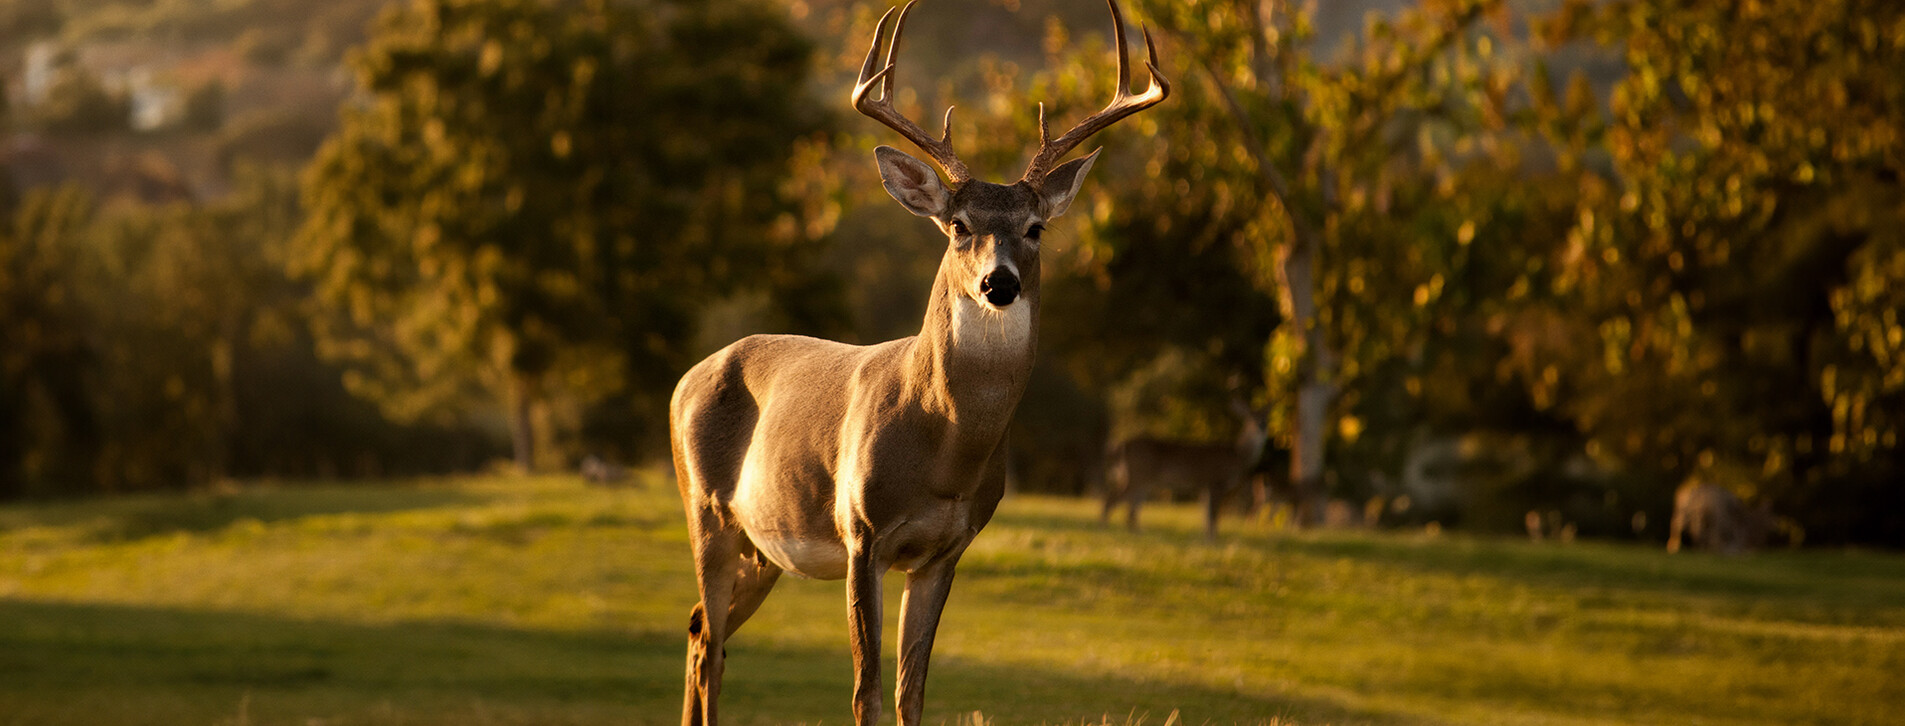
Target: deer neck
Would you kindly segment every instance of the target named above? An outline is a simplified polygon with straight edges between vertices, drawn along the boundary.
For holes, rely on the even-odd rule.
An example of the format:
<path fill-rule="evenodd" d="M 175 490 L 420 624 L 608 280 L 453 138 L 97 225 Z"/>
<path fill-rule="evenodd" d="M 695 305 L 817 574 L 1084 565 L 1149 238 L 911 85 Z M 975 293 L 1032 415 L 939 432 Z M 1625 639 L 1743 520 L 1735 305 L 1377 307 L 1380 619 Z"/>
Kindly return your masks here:
<path fill-rule="evenodd" d="M 1020 270 L 1025 286 L 1019 300 L 1001 310 L 985 306 L 960 289 L 951 254 L 939 267 L 920 334 L 916 337 L 909 361 L 909 386 L 924 407 L 945 414 L 960 436 L 971 436 L 996 445 L 1024 392 L 1033 365 L 1038 326 L 1038 269 Z"/>

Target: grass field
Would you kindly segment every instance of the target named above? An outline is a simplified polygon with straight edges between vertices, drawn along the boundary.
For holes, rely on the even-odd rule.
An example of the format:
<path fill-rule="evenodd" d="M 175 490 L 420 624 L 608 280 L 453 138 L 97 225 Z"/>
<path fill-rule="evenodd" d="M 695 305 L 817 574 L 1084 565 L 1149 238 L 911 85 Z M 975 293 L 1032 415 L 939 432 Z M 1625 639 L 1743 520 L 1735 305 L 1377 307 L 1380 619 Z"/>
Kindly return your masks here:
<path fill-rule="evenodd" d="M 1742 558 L 1677 555 L 1627 545 L 1565 545 L 1389 533 L 1275 533 L 1232 525 L 1222 545 L 1203 545 L 1190 508 L 1158 507 L 1144 536 L 1099 528 L 1089 503 L 1015 495 L 965 558 L 939 635 L 928 696 L 928 723 L 1067 724 L 1185 724 L 1859 724 L 1898 723 L 1905 700 L 1905 557 L 1846 551 L 1777 552 Z M 363 486 L 257 486 L 223 492 L 0 508 L 0 724 L 666 724 L 678 720 L 685 619 L 694 589 L 673 485 L 653 477 L 640 489 L 592 490 L 571 479 L 476 478 Z M 783 579 L 760 613 L 731 643 L 723 715 L 735 723 L 848 724 L 849 664 L 842 583 Z M 889 688 L 897 590 L 888 591 Z"/>

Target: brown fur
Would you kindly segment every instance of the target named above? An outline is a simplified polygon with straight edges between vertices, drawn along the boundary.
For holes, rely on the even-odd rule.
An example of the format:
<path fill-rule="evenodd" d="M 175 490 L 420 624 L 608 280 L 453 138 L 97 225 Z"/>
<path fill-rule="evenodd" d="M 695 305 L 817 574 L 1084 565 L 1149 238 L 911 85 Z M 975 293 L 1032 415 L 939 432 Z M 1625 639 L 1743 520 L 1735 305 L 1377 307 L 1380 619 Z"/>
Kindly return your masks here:
<path fill-rule="evenodd" d="M 1222 502 L 1243 490 L 1245 482 L 1252 479 L 1265 451 L 1267 440 L 1259 418 L 1239 395 L 1230 400 L 1231 413 L 1241 423 L 1238 435 L 1231 445 L 1176 441 L 1152 437 L 1133 437 L 1120 442 L 1107 451 L 1101 522 L 1109 522 L 1112 512 L 1121 503 L 1127 507 L 1127 527 L 1134 532 L 1139 530 L 1140 509 L 1155 491 L 1169 492 L 1172 498 L 1201 496 L 1205 503 L 1205 539 L 1215 541 Z M 1252 511 L 1264 501 L 1263 484 L 1260 480 L 1253 501 L 1246 506 Z"/>
<path fill-rule="evenodd" d="M 1692 478 L 1677 489 L 1667 548 L 1668 552 L 1678 552 L 1683 545 L 1730 554 L 1735 554 L 1764 547 L 1774 527 L 1774 518 L 1768 509 L 1748 507 L 1731 491 L 1722 486 Z"/>
<path fill-rule="evenodd" d="M 1198 496 L 1206 503 L 1206 539 L 1216 538 L 1218 515 L 1223 501 L 1240 489 L 1247 465 L 1236 447 L 1231 445 L 1182 442 L 1148 437 L 1127 439 L 1112 447 L 1107 458 L 1106 483 L 1101 521 L 1108 522 L 1115 508 L 1121 504 L 1127 508 L 1127 527 L 1134 532 L 1139 531 L 1141 506 L 1157 492 L 1166 492 L 1174 499 Z"/>
<path fill-rule="evenodd" d="M 901 619 L 898 700 L 902 723 L 915 724 L 923 701 L 923 685 L 934 632 L 960 555 L 992 516 L 1005 490 L 1004 432 L 1029 378 L 1036 343 L 1040 269 L 1037 245 L 1024 236 L 1030 224 L 1064 208 L 1091 156 L 1055 170 L 1043 195 L 1024 183 L 1007 186 L 974 181 L 945 193 L 910 169 L 885 169 L 903 185 L 894 195 L 917 213 L 924 212 L 950 234 L 919 335 L 866 347 L 786 334 L 750 336 L 705 359 L 682 378 L 671 404 L 671 433 L 677 477 L 688 519 L 701 598 L 692 615 L 684 724 L 713 724 L 724 659 L 720 645 L 753 613 L 784 569 L 809 577 L 847 580 L 856 674 L 855 721 L 870 724 L 878 719 L 882 573 L 893 569 L 908 574 Z M 1015 266 L 1023 285 L 1018 299 L 1000 309 L 981 303 L 978 281 L 997 266 Z M 882 151 L 883 163 L 906 164 L 889 149 Z M 951 235 L 955 218 L 971 235 Z"/>
<path fill-rule="evenodd" d="M 713 355 L 684 374 L 670 403 L 671 445 L 694 557 L 700 600 L 691 612 L 683 717 L 684 726 L 715 725 L 727 638 L 753 614 L 783 571 L 825 579 L 845 579 L 855 677 L 853 707 L 857 726 L 878 723 L 881 707 L 882 578 L 889 569 L 908 575 L 900 613 L 897 706 L 900 726 L 918 726 L 934 634 L 961 554 L 993 515 L 1006 487 L 1005 433 L 1030 376 L 1037 339 L 1040 272 L 1037 228 L 1065 213 L 1098 153 L 1052 167 L 1051 163 L 1099 129 L 1164 99 L 1169 87 L 1157 73 L 1155 49 L 1146 38 L 1155 88 L 1135 98 L 1119 87 L 1110 106 L 1056 139 L 1042 133 L 1041 149 L 1026 176 L 1010 186 L 970 180 L 945 137 L 936 141 L 892 109 L 893 64 L 907 11 L 901 10 L 884 68 L 880 61 L 891 11 L 881 19 L 852 96 L 855 109 L 896 130 L 932 155 L 952 177 L 952 189 L 925 163 L 885 145 L 874 150 L 884 187 L 903 207 L 934 222 L 948 238 L 919 335 L 872 346 L 857 346 L 797 336 L 751 336 Z M 1126 75 L 1121 20 L 1112 0 L 1121 83 Z"/>

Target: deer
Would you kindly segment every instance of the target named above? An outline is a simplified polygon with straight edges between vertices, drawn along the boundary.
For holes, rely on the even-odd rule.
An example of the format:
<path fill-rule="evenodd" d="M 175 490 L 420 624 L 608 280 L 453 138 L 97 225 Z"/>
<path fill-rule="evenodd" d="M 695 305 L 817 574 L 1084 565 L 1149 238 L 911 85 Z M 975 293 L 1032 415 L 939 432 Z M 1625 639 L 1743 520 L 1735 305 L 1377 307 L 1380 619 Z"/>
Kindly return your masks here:
<path fill-rule="evenodd" d="M 1688 546 L 1728 554 L 1738 554 L 1763 547 L 1768 543 L 1769 535 L 1780 529 L 1778 519 L 1772 512 L 1768 501 L 1757 507 L 1746 505 L 1732 490 L 1696 475 L 1684 482 L 1676 491 L 1667 552 L 1676 553 L 1682 549 L 1683 540 Z"/>
<path fill-rule="evenodd" d="M 926 676 L 934 639 L 959 559 L 995 514 L 1006 487 L 1005 434 L 1031 373 L 1038 334 L 1041 232 L 1071 205 L 1100 151 L 1059 164 L 1071 150 L 1104 128 L 1163 101 L 1169 93 L 1148 28 L 1144 29 L 1150 79 L 1144 92 L 1131 94 L 1123 17 L 1116 0 L 1107 0 L 1115 29 L 1118 86 L 1109 104 L 1055 139 L 1039 106 L 1039 145 L 1021 179 L 1007 185 L 977 180 L 951 147 L 950 107 L 938 140 L 893 108 L 895 60 L 911 3 L 882 17 L 850 98 L 853 108 L 899 133 L 930 157 L 932 165 L 884 144 L 874 153 L 884 188 L 905 210 L 931 221 L 947 238 L 919 334 L 866 347 L 796 335 L 755 335 L 739 340 L 689 368 L 677 385 L 669 404 L 672 459 L 686 517 L 699 600 L 690 610 L 683 725 L 715 725 L 728 639 L 755 613 L 782 573 L 822 580 L 845 580 L 854 680 L 851 705 L 857 726 L 876 724 L 881 714 L 882 577 L 890 570 L 905 573 L 898 637 L 897 715 L 902 726 L 920 723 Z"/>
<path fill-rule="evenodd" d="M 1242 424 L 1238 435 L 1232 443 L 1201 443 L 1142 436 L 1125 439 L 1107 448 L 1102 523 L 1108 523 L 1118 504 L 1127 506 L 1126 527 L 1133 533 L 1140 531 L 1140 509 L 1156 490 L 1162 489 L 1175 494 L 1200 494 L 1205 504 L 1205 540 L 1215 542 L 1222 503 L 1234 493 L 1242 491 L 1263 457 L 1267 440 L 1261 420 L 1239 396 L 1229 402 L 1231 412 Z"/>

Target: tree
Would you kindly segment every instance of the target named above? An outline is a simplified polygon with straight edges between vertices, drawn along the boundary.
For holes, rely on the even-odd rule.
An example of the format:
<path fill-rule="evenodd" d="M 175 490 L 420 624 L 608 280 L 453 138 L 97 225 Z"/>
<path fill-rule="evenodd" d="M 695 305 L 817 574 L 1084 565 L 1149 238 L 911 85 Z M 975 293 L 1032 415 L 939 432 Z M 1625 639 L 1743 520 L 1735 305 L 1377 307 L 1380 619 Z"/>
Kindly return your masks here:
<path fill-rule="evenodd" d="M 244 467 L 238 457 L 266 415 L 241 400 L 240 381 L 256 376 L 256 362 L 287 342 L 302 291 L 285 275 L 283 259 L 286 242 L 298 219 L 295 177 L 288 171 L 246 167 L 236 173 L 231 194 L 205 204 L 127 205 L 102 212 L 90 233 L 91 246 L 100 260 L 86 296 L 94 314 L 98 365 L 90 385 L 108 442 L 100 456 L 101 485 L 117 490 L 184 486 L 258 471 Z M 325 444 L 314 437 L 303 445 L 320 448 Z"/>
<path fill-rule="evenodd" d="M 1420 353 L 1453 270 L 1464 264 L 1475 229 L 1460 216 L 1449 178 L 1496 106 L 1507 79 L 1490 70 L 1487 40 L 1468 31 L 1500 2 L 1431 2 L 1399 23 L 1377 22 L 1368 30 L 1352 62 L 1329 66 L 1314 59 L 1307 17 L 1281 3 L 1219 1 L 1152 5 L 1150 14 L 1191 66 L 1171 117 L 1159 126 L 1176 139 L 1171 152 L 1202 178 L 1190 186 L 1218 189 L 1209 202 L 1243 207 L 1249 226 L 1235 233 L 1261 288 L 1279 295 L 1284 320 L 1266 347 L 1266 377 L 1277 411 L 1271 426 L 1292 440 L 1292 478 L 1313 487 L 1322 484 L 1325 445 L 1338 395 L 1391 360 Z"/>
<path fill-rule="evenodd" d="M 633 399 L 635 411 L 658 411 L 684 361 L 698 309 L 744 286 L 768 284 L 786 292 L 812 287 L 797 274 L 809 236 L 782 188 L 792 150 L 820 121 L 802 96 L 810 49 L 771 9 L 757 2 L 560 0 L 422 0 L 385 13 L 367 47 L 352 59 L 366 95 L 346 107 L 339 132 L 323 146 L 306 175 L 308 219 L 298 239 L 295 267 L 315 283 L 318 299 L 333 312 L 316 327 L 326 355 L 352 365 L 346 384 L 404 420 L 467 414 L 484 400 L 506 399 L 518 464 L 532 466 L 550 434 L 536 422 L 566 406 L 570 423 L 609 397 Z M 799 319 L 827 296 L 787 295 L 788 317 Z"/>
<path fill-rule="evenodd" d="M 60 480 L 91 479 L 86 462 L 101 442 L 85 384 L 96 354 L 88 337 L 92 319 L 76 279 L 84 265 L 80 234 L 93 215 L 91 199 L 78 189 L 33 190 L 16 200 L 10 185 L 0 184 L 0 219 L 6 223 L 0 230 L 0 500 L 52 489 Z"/>
<path fill-rule="evenodd" d="M 75 63 L 69 63 L 61 68 L 45 96 L 33 110 L 33 117 L 39 127 L 53 133 L 78 135 L 111 133 L 126 130 L 130 120 L 131 104 L 124 95 L 109 91 L 92 71 Z"/>
<path fill-rule="evenodd" d="M 1905 145 L 1897 124 L 1905 105 L 1905 6 L 1874 0 L 1773 0 L 1745 4 L 1686 0 L 1624 0 L 1606 3 L 1570 2 L 1541 29 L 1549 43 L 1594 43 L 1616 50 L 1627 67 L 1603 109 L 1592 103 L 1539 102 L 1541 124 L 1568 166 L 1578 192 L 1564 255 L 1570 270 L 1554 282 L 1589 345 L 1553 351 L 1576 395 L 1568 412 L 1606 457 L 1673 479 L 1708 468 L 1748 472 L 1733 484 L 1800 516 L 1817 538 L 1900 541 L 1905 451 L 1899 439 L 1905 396 L 1901 341 L 1905 339 L 1905 252 L 1899 233 L 1905 226 Z"/>

